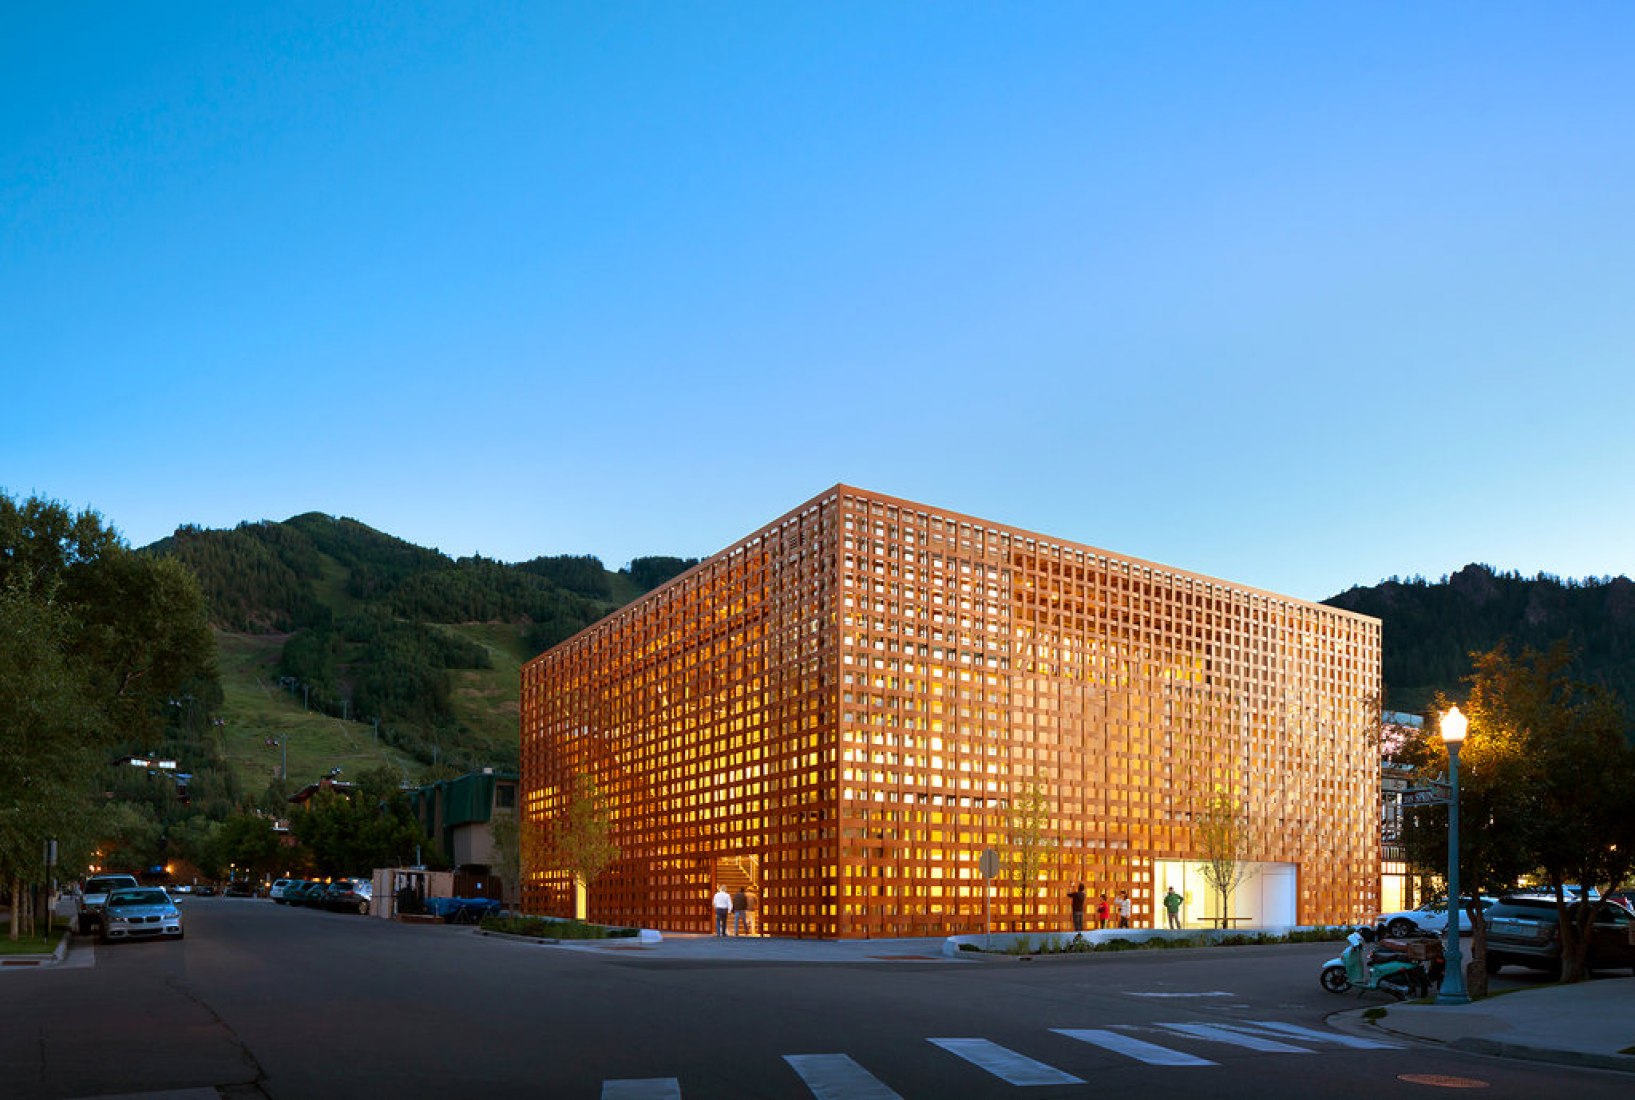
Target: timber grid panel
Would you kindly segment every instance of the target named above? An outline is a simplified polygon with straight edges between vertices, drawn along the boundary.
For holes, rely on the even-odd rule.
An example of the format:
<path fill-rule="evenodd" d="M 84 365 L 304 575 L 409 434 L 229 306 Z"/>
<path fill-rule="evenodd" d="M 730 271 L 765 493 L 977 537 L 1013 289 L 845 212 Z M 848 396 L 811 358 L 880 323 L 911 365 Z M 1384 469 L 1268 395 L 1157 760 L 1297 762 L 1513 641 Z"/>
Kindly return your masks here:
<path fill-rule="evenodd" d="M 1017 805 L 1042 801 L 1041 875 L 1030 891 L 1001 876 L 989 900 L 996 932 L 1067 927 L 1066 889 L 1082 880 L 1091 896 L 1129 890 L 1137 928 L 1155 925 L 1155 861 L 1196 859 L 1191 819 L 1213 792 L 1228 791 L 1245 810 L 1249 860 L 1296 864 L 1299 924 L 1345 924 L 1371 919 L 1378 895 L 1380 625 L 1378 620 L 839 485 L 530 662 L 522 673 L 523 810 L 543 840 L 525 846 L 524 909 L 572 916 L 571 878 L 542 855 L 575 776 L 593 776 L 610 807 L 620 859 L 589 888 L 590 919 L 683 932 L 707 932 L 719 858 L 754 857 L 764 933 L 832 939 L 981 932 L 986 887 L 976 863 L 985 846 L 1006 851 Z"/>

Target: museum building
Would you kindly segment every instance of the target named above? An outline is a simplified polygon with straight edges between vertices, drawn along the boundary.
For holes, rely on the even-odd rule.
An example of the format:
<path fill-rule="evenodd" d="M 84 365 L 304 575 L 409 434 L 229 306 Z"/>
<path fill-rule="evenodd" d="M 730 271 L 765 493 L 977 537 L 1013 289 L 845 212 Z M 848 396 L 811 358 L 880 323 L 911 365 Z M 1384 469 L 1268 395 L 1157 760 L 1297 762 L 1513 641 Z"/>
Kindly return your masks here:
<path fill-rule="evenodd" d="M 529 662 L 522 671 L 521 732 L 525 910 L 675 931 L 708 931 L 714 889 L 754 887 L 762 933 L 811 938 L 894 937 L 1068 928 L 1068 891 L 1082 881 L 1091 899 L 1129 894 L 1135 927 L 1156 927 L 1168 888 L 1184 894 L 1187 925 L 1303 925 L 1366 922 L 1376 910 L 1380 869 L 1379 620 L 844 485 L 834 487 Z M 576 780 L 593 779 L 620 854 L 586 889 L 550 855 Z M 1246 877 L 1224 910 L 1202 875 L 1199 819 L 1211 803 L 1232 807 Z M 1001 854 L 1001 872 L 985 879 L 978 866 L 985 849 Z"/>

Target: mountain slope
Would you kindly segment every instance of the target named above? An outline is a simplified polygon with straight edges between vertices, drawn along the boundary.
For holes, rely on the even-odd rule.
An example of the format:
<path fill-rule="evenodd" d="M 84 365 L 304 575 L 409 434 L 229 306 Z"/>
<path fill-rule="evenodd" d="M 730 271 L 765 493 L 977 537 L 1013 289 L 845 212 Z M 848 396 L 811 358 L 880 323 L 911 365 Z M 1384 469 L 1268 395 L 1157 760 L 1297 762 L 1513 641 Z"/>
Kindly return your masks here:
<path fill-rule="evenodd" d="M 1371 587 L 1354 587 L 1323 602 L 1330 605 L 1375 616 L 1383 620 L 1383 675 L 1388 709 L 1423 713 L 1438 689 L 1455 695 L 1470 667 L 1469 655 L 1508 642 L 1514 650 L 1528 646 L 1542 650 L 1563 639 L 1579 651 L 1574 675 L 1617 691 L 1628 705 L 1635 705 L 1635 584 L 1627 577 L 1565 581 L 1545 575 L 1529 578 L 1514 574 L 1498 574 L 1485 565 L 1471 564 L 1434 585 L 1420 578 L 1404 581 L 1395 578 Z"/>
<path fill-rule="evenodd" d="M 186 527 L 143 551 L 177 557 L 198 575 L 218 636 L 228 723 L 227 756 L 252 784 L 268 769 L 265 750 L 293 751 L 299 741 L 314 746 L 313 766 L 353 753 L 380 759 L 407 773 L 435 767 L 516 766 L 518 751 L 519 672 L 521 663 L 693 564 L 678 558 L 644 558 L 615 573 L 593 557 L 543 557 L 513 565 L 478 557 L 458 559 L 405 542 L 350 519 L 309 513 L 281 522 L 246 523 L 225 531 Z M 329 726 L 281 744 L 280 730 L 309 722 L 314 715 Z M 301 769 L 290 763 L 290 779 L 310 782 L 304 750 Z"/>

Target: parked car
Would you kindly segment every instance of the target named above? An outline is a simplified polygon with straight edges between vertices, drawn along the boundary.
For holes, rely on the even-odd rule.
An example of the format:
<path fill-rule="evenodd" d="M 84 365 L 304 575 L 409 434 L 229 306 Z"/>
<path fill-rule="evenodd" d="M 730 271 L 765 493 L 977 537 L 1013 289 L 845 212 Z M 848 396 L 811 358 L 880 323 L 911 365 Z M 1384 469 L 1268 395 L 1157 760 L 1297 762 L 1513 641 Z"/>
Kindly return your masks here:
<path fill-rule="evenodd" d="M 250 881 L 236 880 L 228 884 L 223 892 L 225 897 L 254 897 L 254 885 Z"/>
<path fill-rule="evenodd" d="M 297 879 L 280 878 L 274 881 L 267 894 L 274 902 L 282 904 L 285 900 L 285 893 L 286 889 L 302 881 Z"/>
<path fill-rule="evenodd" d="M 311 880 L 306 885 L 305 889 L 291 903 L 309 907 L 322 907 L 322 903 L 328 884 L 321 880 Z"/>
<path fill-rule="evenodd" d="M 149 938 L 183 938 L 182 914 L 167 892 L 158 886 L 132 889 L 118 889 L 108 895 L 102 916 L 101 941 L 106 942 L 122 939 Z"/>
<path fill-rule="evenodd" d="M 1398 938 L 1417 934 L 1445 934 L 1448 918 L 1446 898 L 1425 903 L 1415 909 L 1382 914 L 1376 917 L 1375 923 L 1384 925 L 1388 935 Z M 1461 911 L 1461 935 L 1471 935 L 1468 907 Z M 1496 902 L 1496 898 L 1484 896 L 1480 899 L 1484 912 Z"/>
<path fill-rule="evenodd" d="M 1486 911 L 1487 943 L 1486 967 L 1489 973 L 1497 973 L 1504 965 L 1519 965 L 1559 975 L 1562 965 L 1562 942 L 1557 908 L 1553 899 L 1534 896 L 1507 896 Z M 1602 906 L 1591 928 L 1588 965 L 1591 970 L 1635 967 L 1635 939 L 1631 939 L 1631 925 L 1635 920 L 1628 911 L 1614 905 Z M 1575 902 L 1566 907 L 1569 917 L 1575 916 L 1581 905 L 1595 903 Z"/>
<path fill-rule="evenodd" d="M 208 884 L 199 884 L 194 887 L 193 892 L 194 896 L 199 897 L 205 897 L 216 896 L 217 892 L 216 888 L 212 885 Z"/>
<path fill-rule="evenodd" d="M 329 884 L 323 902 L 325 908 L 336 911 L 349 911 L 364 915 L 368 915 L 372 898 L 372 884 L 366 879 L 340 879 Z"/>
<path fill-rule="evenodd" d="M 136 888 L 140 885 L 135 876 L 128 874 L 100 874 L 87 877 L 80 889 L 76 902 L 75 913 L 75 930 L 82 935 L 87 935 L 103 920 L 103 913 L 108 896 L 116 890 Z"/>

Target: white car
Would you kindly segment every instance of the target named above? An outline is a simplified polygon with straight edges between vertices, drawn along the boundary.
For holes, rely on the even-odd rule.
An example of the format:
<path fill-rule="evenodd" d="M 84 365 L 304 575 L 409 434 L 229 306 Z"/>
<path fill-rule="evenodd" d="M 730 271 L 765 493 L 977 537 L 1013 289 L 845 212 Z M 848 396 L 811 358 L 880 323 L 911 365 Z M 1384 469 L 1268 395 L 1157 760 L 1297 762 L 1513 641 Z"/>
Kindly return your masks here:
<path fill-rule="evenodd" d="M 1375 923 L 1384 925 L 1389 936 L 1400 938 L 1416 934 L 1445 934 L 1448 918 L 1446 898 L 1426 903 L 1416 909 L 1382 914 L 1376 917 Z M 1460 935 L 1472 935 L 1468 914 L 1461 912 Z M 1479 900 L 1484 911 L 1495 903 L 1497 899 L 1485 896 Z"/>
<path fill-rule="evenodd" d="M 302 881 L 298 879 L 278 879 L 271 886 L 268 892 L 268 897 L 276 903 L 283 903 L 285 899 L 285 892 L 288 887 Z"/>

